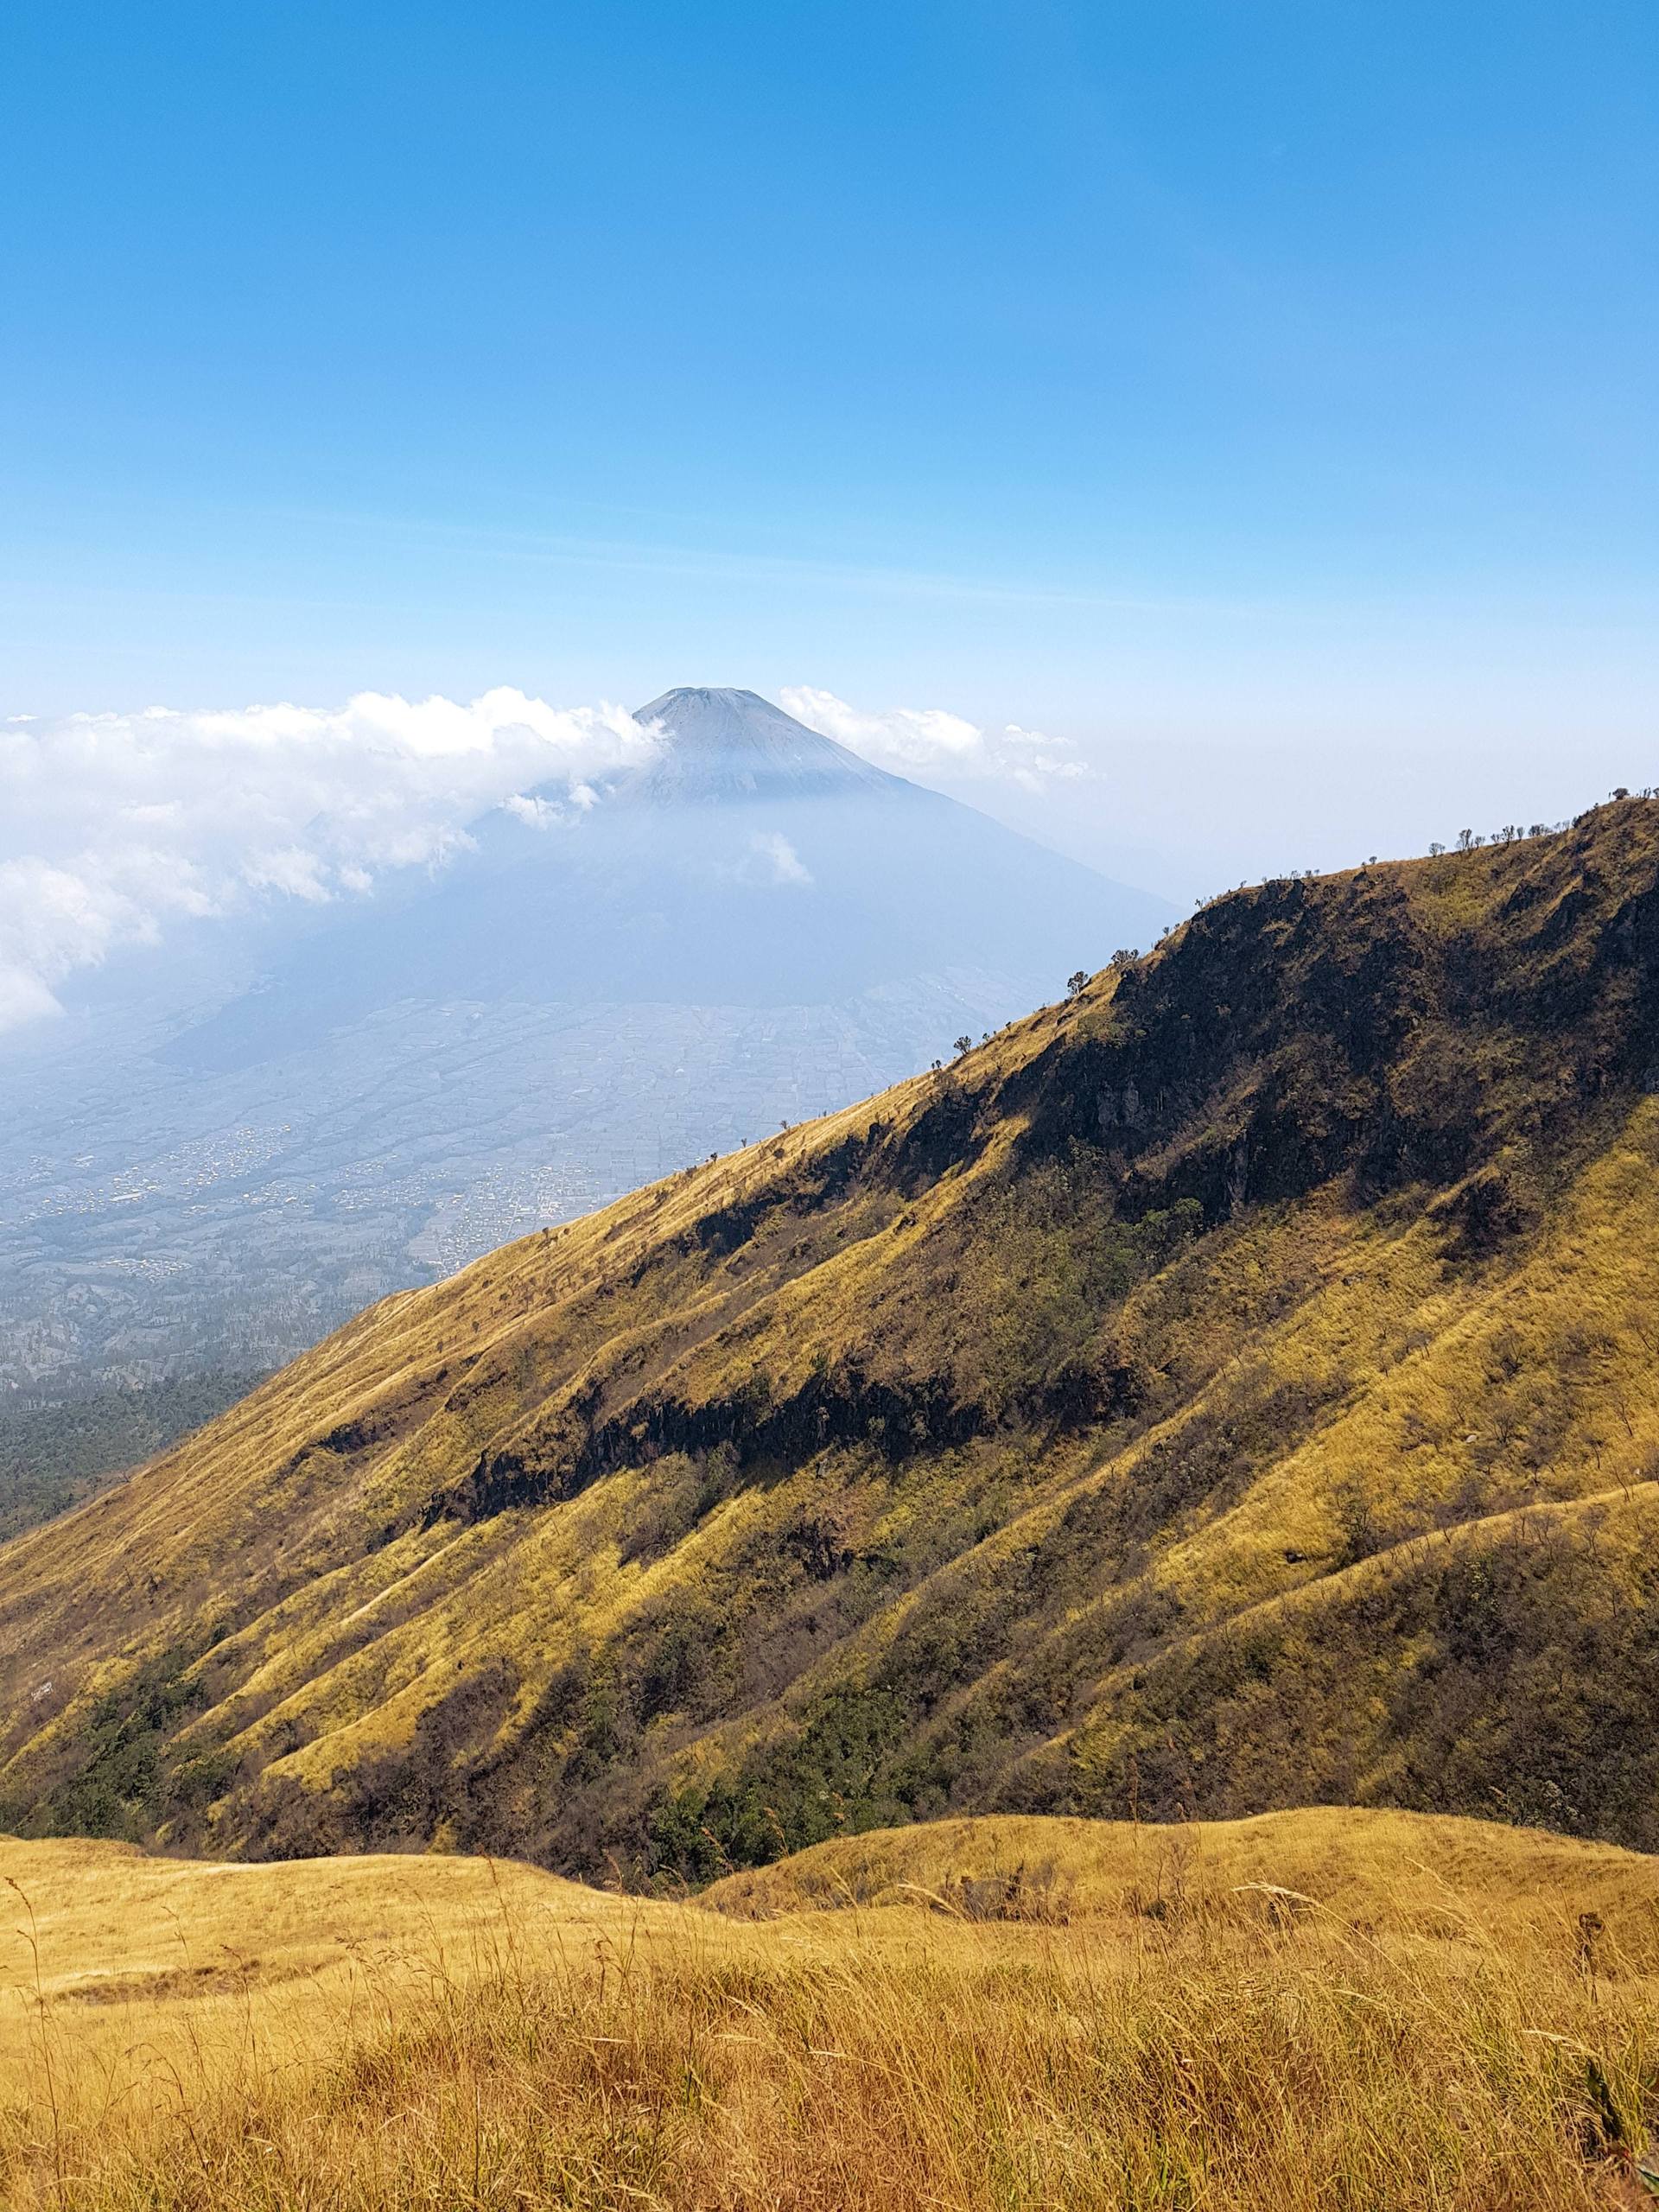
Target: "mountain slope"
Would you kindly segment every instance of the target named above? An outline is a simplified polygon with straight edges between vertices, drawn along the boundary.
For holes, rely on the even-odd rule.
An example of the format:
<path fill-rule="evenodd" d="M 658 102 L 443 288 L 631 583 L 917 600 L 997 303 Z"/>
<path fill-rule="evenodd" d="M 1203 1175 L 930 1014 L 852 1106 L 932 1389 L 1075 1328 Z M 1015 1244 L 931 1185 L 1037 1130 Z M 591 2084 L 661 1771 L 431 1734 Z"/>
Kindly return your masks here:
<path fill-rule="evenodd" d="M 701 1878 L 854 1828 L 965 1808 L 1219 1816 L 1317 1800 L 1484 1813 L 1649 1847 L 1659 1840 L 1659 1409 L 1651 1302 L 1659 1252 L 1659 804 L 1624 801 L 1558 836 L 1241 893 L 949 1068 L 502 1250 L 441 1286 L 385 1300 L 123 1489 L 0 1550 L 0 1820 L 264 1853 L 432 1840 Z"/>
<path fill-rule="evenodd" d="M 189 1363 L 273 1367 L 384 1291 L 430 1280 L 518 1233 L 583 1211 L 672 1167 L 864 1096 L 1057 992 L 1071 970 L 1151 940 L 1173 911 L 1029 842 L 975 811 L 880 771 L 746 691 L 678 690 L 643 710 L 660 734 L 648 760 L 595 794 L 530 792 L 473 825 L 472 846 L 435 874 L 412 868 L 384 880 L 376 895 L 287 917 L 283 941 L 233 992 L 204 975 L 195 1012 L 147 1009 L 142 963 L 128 958 L 124 1005 L 65 1022 L 62 1037 L 0 1059 L 0 1388 L 90 1371 L 134 1384 Z"/>

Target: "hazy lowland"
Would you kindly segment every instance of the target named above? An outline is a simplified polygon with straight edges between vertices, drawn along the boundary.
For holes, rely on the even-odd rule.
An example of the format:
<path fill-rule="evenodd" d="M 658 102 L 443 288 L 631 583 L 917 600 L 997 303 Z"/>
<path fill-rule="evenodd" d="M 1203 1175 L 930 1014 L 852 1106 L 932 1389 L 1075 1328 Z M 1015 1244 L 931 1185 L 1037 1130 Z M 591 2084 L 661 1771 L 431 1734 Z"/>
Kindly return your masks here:
<path fill-rule="evenodd" d="M 139 1473 L 0 1551 L 0 1867 L 17 1892 L 3 2031 L 16 2060 L 0 2138 L 18 2202 L 118 2205 L 1581 2205 L 1641 2202 L 1659 2058 L 1659 804 L 1621 798 L 1561 832 L 1233 893 L 1052 1003 L 861 1103 L 676 1173 L 370 1308 Z M 283 978 L 180 1046 L 202 1064 L 256 1052 Z M 362 1015 L 391 955 L 372 931 L 358 961 L 329 959 L 342 1020 Z M 477 941 L 494 934 L 504 869 L 474 888 Z"/>

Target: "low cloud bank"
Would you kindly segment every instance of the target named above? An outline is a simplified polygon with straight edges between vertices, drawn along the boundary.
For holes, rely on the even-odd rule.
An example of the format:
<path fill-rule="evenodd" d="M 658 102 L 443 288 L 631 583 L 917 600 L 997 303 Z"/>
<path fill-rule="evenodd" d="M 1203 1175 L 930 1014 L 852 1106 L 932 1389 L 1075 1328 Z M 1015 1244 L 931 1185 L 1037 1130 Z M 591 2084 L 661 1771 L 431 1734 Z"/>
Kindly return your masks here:
<path fill-rule="evenodd" d="M 261 896 L 316 903 L 369 893 L 385 870 L 440 863 L 467 840 L 466 824 L 493 807 L 512 802 L 543 827 L 593 803 L 589 779 L 645 758 L 654 741 L 617 706 L 561 709 L 503 687 L 468 702 L 362 693 L 337 711 L 277 705 L 197 714 L 164 709 L 0 724 L 0 1031 L 54 1011 L 56 986 L 76 969 L 100 962 L 121 944 L 156 941 L 181 918 L 241 912 Z"/>
<path fill-rule="evenodd" d="M 944 709 L 899 708 L 874 710 L 855 708 L 827 690 L 799 686 L 781 690 L 779 703 L 798 721 L 887 768 L 951 779 L 994 779 L 1040 792 L 1055 780 L 1079 778 L 1090 772 L 1065 741 L 1053 739 L 1011 723 L 1000 728 L 983 728 Z"/>

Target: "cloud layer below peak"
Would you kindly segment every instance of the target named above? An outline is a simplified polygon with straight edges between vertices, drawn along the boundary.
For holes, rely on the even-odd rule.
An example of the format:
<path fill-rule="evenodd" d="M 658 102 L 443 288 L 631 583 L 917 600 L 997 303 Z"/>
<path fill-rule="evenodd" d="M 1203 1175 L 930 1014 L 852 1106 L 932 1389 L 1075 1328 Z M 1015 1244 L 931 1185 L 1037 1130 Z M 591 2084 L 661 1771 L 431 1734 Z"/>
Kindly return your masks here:
<path fill-rule="evenodd" d="M 591 801 L 588 779 L 645 759 L 654 741 L 618 706 L 558 708 L 504 686 L 468 702 L 364 692 L 335 710 L 279 704 L 225 711 L 80 715 L 48 723 L 22 718 L 0 725 L 0 1031 L 54 1010 L 56 987 L 75 969 L 99 963 L 120 945 L 154 941 L 185 918 L 234 913 L 272 895 L 315 903 L 369 893 L 385 870 L 439 863 L 467 839 L 466 823 L 513 799 L 545 823 L 559 812 L 559 795 L 579 808 Z"/>
<path fill-rule="evenodd" d="M 859 709 L 822 689 L 791 687 L 779 692 L 779 704 L 798 720 L 884 767 L 943 781 L 991 779 L 1010 782 L 1039 793 L 1058 780 L 1081 777 L 1090 772 L 1065 741 L 1052 739 L 1012 723 L 998 728 L 983 728 L 944 709 L 895 708 L 874 710 Z"/>

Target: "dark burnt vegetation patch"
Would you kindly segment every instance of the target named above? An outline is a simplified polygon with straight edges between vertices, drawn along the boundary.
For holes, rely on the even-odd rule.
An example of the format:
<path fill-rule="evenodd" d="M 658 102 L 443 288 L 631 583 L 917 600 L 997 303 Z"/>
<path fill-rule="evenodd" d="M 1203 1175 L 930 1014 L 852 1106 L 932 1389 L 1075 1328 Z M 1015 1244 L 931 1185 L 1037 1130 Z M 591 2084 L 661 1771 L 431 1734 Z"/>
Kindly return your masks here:
<path fill-rule="evenodd" d="M 167 1811 L 175 1783 L 168 1742 L 180 1726 L 205 1704 L 206 1693 L 195 1663 L 217 1637 L 213 1630 L 203 1640 L 176 1644 L 135 1662 L 92 1703 L 77 1746 L 75 1764 L 30 1801 L 0 1801 L 0 1824 L 27 1835 L 88 1835 L 137 1840 L 152 1833 Z"/>
<path fill-rule="evenodd" d="M 866 1444 L 894 1460 L 922 1449 L 959 1443 L 982 1431 L 982 1409 L 956 1403 L 943 1383 L 933 1380 L 908 1388 L 869 1376 L 855 1359 L 811 1374 L 800 1389 L 776 1400 L 766 1376 L 755 1373 L 736 1392 L 691 1405 L 671 1395 L 654 1397 L 595 1426 L 577 1441 L 568 1457 L 550 1459 L 517 1450 L 488 1455 L 461 1491 L 435 1504 L 430 1516 L 480 1520 L 506 1510 L 569 1498 L 605 1476 L 626 1468 L 650 1465 L 670 1454 L 696 1459 L 725 1449 L 744 1470 L 791 1465 L 835 1445 Z"/>
<path fill-rule="evenodd" d="M 1100 1150 L 1073 1144 L 1064 1157 L 1039 1162 L 980 1192 L 949 1231 L 922 1240 L 900 1280 L 877 1287 L 864 1311 L 861 1332 L 835 1357 L 819 1351 L 804 1376 L 785 1389 L 755 1365 L 737 1386 L 696 1401 L 665 1385 L 617 1402 L 596 1376 L 524 1439 L 483 1454 L 465 1484 L 433 1503 L 428 1521 L 448 1516 L 469 1521 L 568 1498 L 618 1470 L 725 1452 L 741 1471 L 795 1465 L 824 1450 L 857 1444 L 893 1465 L 1018 1427 L 1065 1433 L 1131 1416 L 1146 1402 L 1147 1377 L 1110 1336 L 1109 1319 L 1135 1286 L 1184 1251 L 1200 1230 L 1200 1208 L 1191 1199 L 1126 1223 L 1115 1218 L 1111 1180 Z M 735 1321 L 725 1332 L 734 1351 L 762 1324 Z"/>
<path fill-rule="evenodd" d="M 1565 838 L 1545 838 L 1510 866 L 1517 879 L 1491 912 L 1472 912 L 1465 927 L 1434 926 L 1391 871 L 1241 892 L 1204 910 L 1154 957 L 1121 973 L 1106 1007 L 1069 1026 L 1008 1084 L 1001 1103 L 1030 1116 L 1020 1159 L 1052 1157 L 1079 1141 L 1103 1147 L 1120 1181 L 1119 1211 L 1129 1217 L 1192 1198 L 1211 1226 L 1246 1205 L 1296 1198 L 1345 1172 L 1373 1197 L 1420 1180 L 1444 1183 L 1466 1175 L 1518 1133 L 1554 1140 L 1588 1101 L 1639 1089 L 1659 1062 L 1659 892 L 1580 865 Z"/>
<path fill-rule="evenodd" d="M 1090 1816 L 1223 1817 L 1310 1802 L 1387 1803 L 1421 1811 L 1470 1813 L 1588 1836 L 1616 1836 L 1640 1850 L 1659 1847 L 1659 1753 L 1649 1717 L 1659 1692 L 1659 1569 L 1653 1552 L 1611 1548 L 1595 1512 L 1571 1520 L 1541 1511 L 1491 1538 L 1476 1530 L 1362 1566 L 1363 1586 L 1351 1603 L 1268 1613 L 1169 1649 L 1126 1684 L 1109 1713 L 1117 1726 L 1085 1741 L 1070 1774 L 1072 1802 Z"/>
<path fill-rule="evenodd" d="M 676 1243 L 680 1253 L 723 1260 L 757 1243 L 772 1246 L 829 1212 L 858 1199 L 896 1196 L 892 1126 L 878 1118 L 865 1128 L 792 1165 L 787 1172 L 770 1177 L 763 1189 L 706 1212 Z"/>

